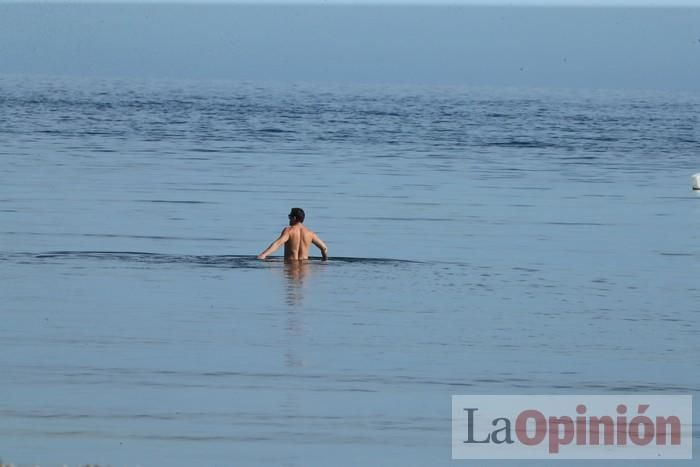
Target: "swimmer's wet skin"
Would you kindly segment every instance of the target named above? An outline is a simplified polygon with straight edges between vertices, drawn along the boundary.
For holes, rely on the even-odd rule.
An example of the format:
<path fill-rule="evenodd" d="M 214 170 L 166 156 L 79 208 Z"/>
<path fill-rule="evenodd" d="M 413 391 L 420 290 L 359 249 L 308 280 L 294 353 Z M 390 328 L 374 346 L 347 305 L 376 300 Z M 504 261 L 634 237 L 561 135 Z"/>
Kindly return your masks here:
<path fill-rule="evenodd" d="M 312 231 L 306 228 L 303 224 L 305 217 L 304 209 L 298 208 L 292 208 L 288 216 L 289 220 L 289 226 L 284 228 L 278 238 L 267 248 L 256 258 L 263 260 L 268 256 L 279 248 L 284 244 L 284 256 L 285 260 L 307 260 L 309 247 L 312 243 L 321 251 L 323 261 L 328 259 L 328 248 L 320 238 Z"/>

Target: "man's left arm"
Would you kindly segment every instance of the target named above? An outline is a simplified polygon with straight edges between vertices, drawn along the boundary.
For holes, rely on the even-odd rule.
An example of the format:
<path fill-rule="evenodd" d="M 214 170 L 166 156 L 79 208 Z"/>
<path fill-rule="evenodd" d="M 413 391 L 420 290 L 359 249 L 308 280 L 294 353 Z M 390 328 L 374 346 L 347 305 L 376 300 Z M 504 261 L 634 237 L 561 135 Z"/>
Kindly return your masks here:
<path fill-rule="evenodd" d="M 326 261 L 328 258 L 328 249 L 324 242 L 314 233 L 312 239 L 312 243 L 316 246 L 318 247 L 322 254 L 322 260 Z"/>

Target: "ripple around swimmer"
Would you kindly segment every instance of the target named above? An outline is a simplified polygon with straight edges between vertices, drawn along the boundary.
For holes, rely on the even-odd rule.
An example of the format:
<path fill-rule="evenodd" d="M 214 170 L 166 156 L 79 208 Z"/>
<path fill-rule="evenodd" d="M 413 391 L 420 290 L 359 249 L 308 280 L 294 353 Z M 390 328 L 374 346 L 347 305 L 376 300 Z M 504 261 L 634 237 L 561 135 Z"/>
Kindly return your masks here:
<path fill-rule="evenodd" d="M 33 253 L 26 252 L 14 253 L 0 253 L 0 261 L 32 262 L 34 263 L 49 260 L 67 261 L 72 260 L 102 260 L 120 262 L 157 264 L 178 264 L 210 267 L 233 268 L 253 268 L 272 267 L 276 265 L 286 263 L 282 257 L 273 257 L 262 261 L 251 255 L 183 255 L 143 252 L 121 251 L 49 251 L 51 252 Z M 307 262 L 311 263 L 332 265 L 353 264 L 370 265 L 388 265 L 420 263 L 416 261 L 386 258 L 331 257 L 328 261 L 323 261 L 317 257 L 311 257 Z"/>

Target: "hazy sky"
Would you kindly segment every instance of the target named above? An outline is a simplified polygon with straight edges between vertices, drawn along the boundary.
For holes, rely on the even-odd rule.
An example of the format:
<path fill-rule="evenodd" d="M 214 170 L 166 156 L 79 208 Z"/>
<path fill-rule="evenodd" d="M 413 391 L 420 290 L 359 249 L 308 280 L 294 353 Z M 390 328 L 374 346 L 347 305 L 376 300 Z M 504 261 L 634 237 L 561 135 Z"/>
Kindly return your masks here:
<path fill-rule="evenodd" d="M 700 8 L 575 8 L 434 6 L 213 5 L 113 4 L 4 4 L 0 4 L 0 74 L 27 74 L 161 78 L 203 78 L 266 81 L 460 84 L 469 85 L 658 89 L 676 89 L 700 92 Z"/>

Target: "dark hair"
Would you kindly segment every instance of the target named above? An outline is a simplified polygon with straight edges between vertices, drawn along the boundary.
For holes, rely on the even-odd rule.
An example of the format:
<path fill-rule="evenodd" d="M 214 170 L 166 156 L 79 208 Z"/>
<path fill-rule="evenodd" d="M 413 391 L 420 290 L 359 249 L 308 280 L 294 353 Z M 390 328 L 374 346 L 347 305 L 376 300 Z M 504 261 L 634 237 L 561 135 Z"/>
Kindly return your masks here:
<path fill-rule="evenodd" d="M 295 207 L 296 208 L 292 208 L 290 213 L 289 216 L 294 218 L 298 221 L 302 223 L 304 222 L 305 217 L 305 213 L 303 209 Z"/>

